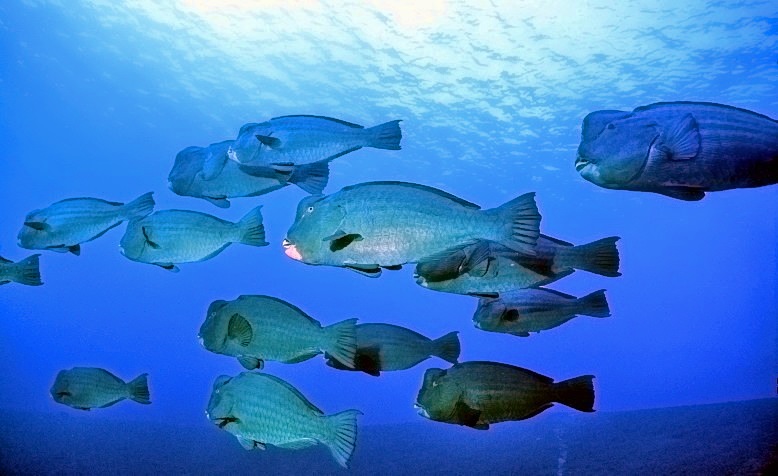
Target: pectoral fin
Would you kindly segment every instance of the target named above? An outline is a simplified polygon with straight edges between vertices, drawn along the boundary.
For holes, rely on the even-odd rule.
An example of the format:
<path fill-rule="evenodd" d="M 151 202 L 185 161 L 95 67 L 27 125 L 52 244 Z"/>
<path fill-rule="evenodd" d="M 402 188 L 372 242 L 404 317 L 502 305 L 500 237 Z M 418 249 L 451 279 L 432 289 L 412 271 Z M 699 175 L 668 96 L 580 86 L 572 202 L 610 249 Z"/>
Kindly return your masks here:
<path fill-rule="evenodd" d="M 354 368 L 373 376 L 380 376 L 381 366 L 379 349 L 376 347 L 365 347 L 357 349 L 354 359 Z"/>
<path fill-rule="evenodd" d="M 345 265 L 345 267 L 361 274 L 373 278 L 378 278 L 381 274 L 381 268 L 377 265 Z"/>
<path fill-rule="evenodd" d="M 228 159 L 228 153 L 216 154 L 211 154 L 204 160 L 201 173 L 203 179 L 207 181 L 214 179 L 221 173 Z"/>
<path fill-rule="evenodd" d="M 485 423 L 478 424 L 481 415 L 481 411 L 472 408 L 467 405 L 460 395 L 460 397 L 455 404 L 454 409 L 454 414 L 457 423 L 477 429 L 488 429 L 489 425 Z"/>
<path fill-rule="evenodd" d="M 255 357 L 247 356 L 244 355 L 237 357 L 238 362 L 245 368 L 248 370 L 252 370 L 257 369 L 261 370 L 263 367 L 263 361 Z"/>
<path fill-rule="evenodd" d="M 24 225 L 35 230 L 39 231 L 43 231 L 49 228 L 49 227 L 50 226 L 43 222 L 35 221 L 26 221 L 25 220 Z"/>
<path fill-rule="evenodd" d="M 69 252 L 79 257 L 81 250 L 79 245 L 74 245 L 70 246 L 64 245 L 56 245 L 58 246 L 53 246 L 46 248 L 50 250 L 61 253 L 65 253 Z"/>
<path fill-rule="evenodd" d="M 701 144 L 701 138 L 697 121 L 691 113 L 685 115 L 679 120 L 672 123 L 670 127 L 663 132 L 659 139 L 655 149 L 662 159 L 671 160 L 689 160 L 693 159 L 698 155 Z"/>
<path fill-rule="evenodd" d="M 277 138 L 269 136 L 263 135 L 258 135 L 258 134 L 254 136 L 263 144 L 269 147 L 274 148 L 280 148 L 282 144 L 281 140 Z"/>
<path fill-rule="evenodd" d="M 354 233 L 348 234 L 342 230 L 338 230 L 333 234 L 327 237 L 323 238 L 322 242 L 323 241 L 330 241 L 330 250 L 334 252 L 342 250 L 354 242 L 363 240 L 362 235 Z"/>
<path fill-rule="evenodd" d="M 242 316 L 237 313 L 231 316 L 228 326 L 228 337 L 233 340 L 237 341 L 242 347 L 247 347 L 250 343 L 253 337 L 253 332 L 250 323 Z"/>
<path fill-rule="evenodd" d="M 142 227 L 142 231 L 144 238 L 146 242 L 151 248 L 155 249 L 159 249 L 160 245 L 156 243 L 152 240 L 151 239 L 149 235 L 149 231 L 147 227 Z"/>

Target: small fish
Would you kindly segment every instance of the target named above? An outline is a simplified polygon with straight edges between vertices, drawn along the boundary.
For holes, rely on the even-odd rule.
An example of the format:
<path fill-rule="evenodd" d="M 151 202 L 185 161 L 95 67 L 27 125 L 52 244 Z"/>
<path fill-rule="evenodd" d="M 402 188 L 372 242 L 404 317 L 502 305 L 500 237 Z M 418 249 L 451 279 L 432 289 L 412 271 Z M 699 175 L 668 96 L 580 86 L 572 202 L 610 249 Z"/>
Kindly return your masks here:
<path fill-rule="evenodd" d="M 392 150 L 399 150 L 402 136 L 398 120 L 392 121 L 369 128 L 337 119 L 327 117 L 310 115 L 292 115 L 273 118 L 266 122 L 245 124 L 240 130 L 230 154 L 212 156 L 207 159 L 204 169 L 209 177 L 217 174 L 225 165 L 229 159 L 242 165 L 241 170 L 246 173 L 254 175 L 254 166 L 271 167 L 285 173 L 289 167 L 320 162 L 326 162 L 364 147 Z"/>
<path fill-rule="evenodd" d="M 536 416 L 557 402 L 583 412 L 593 412 L 594 398 L 593 375 L 586 375 L 556 383 L 550 378 L 523 368 L 495 362 L 472 361 L 457 364 L 446 370 L 433 368 L 427 370 L 415 406 L 420 415 L 428 419 L 486 430 L 492 423 L 523 420 Z"/>
<path fill-rule="evenodd" d="M 43 284 L 41 280 L 39 269 L 39 258 L 40 254 L 35 254 L 15 263 L 0 256 L 0 285 L 11 282 L 15 282 L 26 285 L 33 286 L 38 286 Z"/>
<path fill-rule="evenodd" d="M 395 182 L 372 182 L 349 186 L 332 195 L 307 197 L 298 204 L 296 219 L 283 243 L 287 256 L 308 264 L 342 266 L 372 277 L 380 276 L 382 268 L 397 269 L 403 264 L 418 261 L 442 250 L 479 239 L 493 240 L 518 251 L 533 254 L 539 232 L 540 217 L 532 192 L 522 195 L 497 208 L 482 211 L 479 206 L 437 189 L 413 183 Z"/>
<path fill-rule="evenodd" d="M 545 288 L 527 288 L 501 293 L 500 298 L 481 298 L 473 318 L 476 327 L 485 331 L 505 333 L 526 337 L 532 332 L 539 332 L 557 327 L 580 315 L 602 318 L 611 316 L 604 290 L 596 291 L 580 298 Z"/>
<path fill-rule="evenodd" d="M 575 167 L 584 179 L 605 188 L 653 192 L 688 201 L 701 200 L 706 192 L 740 188 L 758 187 L 778 183 L 778 121 L 754 112 L 721 104 L 698 102 L 666 102 L 639 107 L 631 112 L 606 110 L 591 112 L 584 119 Z"/>
<path fill-rule="evenodd" d="M 356 325 L 356 337 L 357 349 L 353 361 L 353 369 L 329 354 L 325 355 L 327 359 L 327 365 L 341 370 L 358 370 L 374 376 L 379 376 L 381 371 L 405 370 L 412 367 L 432 356 L 436 356 L 451 363 L 456 363 L 460 353 L 460 343 L 456 332 L 452 332 L 434 340 L 428 338 L 407 328 L 388 324 L 369 323 Z"/>
<path fill-rule="evenodd" d="M 142 218 L 153 211 L 154 203 L 151 191 L 131 202 L 126 204 L 94 198 L 78 198 L 66 199 L 55 203 L 44 209 L 32 211 L 26 217 L 18 236 L 18 243 L 23 249 L 44 249 L 63 253 L 70 252 L 79 256 L 81 244 L 95 239 L 126 220 Z"/>
<path fill-rule="evenodd" d="M 350 319 L 325 327 L 295 306 L 278 298 L 260 295 L 243 295 L 232 301 L 216 300 L 209 306 L 207 317 L 200 329 L 198 336 L 203 346 L 212 352 L 236 357 L 246 369 L 262 368 L 265 360 L 293 363 L 304 361 L 324 352 L 337 356 L 340 361 L 352 367 L 357 346 L 355 334 L 356 319 Z"/>
<path fill-rule="evenodd" d="M 178 195 L 202 198 L 221 208 L 226 208 L 230 206 L 229 198 L 258 196 L 282 188 L 293 182 L 308 193 L 319 194 L 326 185 L 329 177 L 328 162 L 292 166 L 282 172 L 270 167 L 253 167 L 251 176 L 240 170 L 240 165 L 233 161 L 227 161 L 216 173 L 204 169 L 204 164 L 209 163 L 209 157 L 221 155 L 228 156 L 233 150 L 234 141 L 225 141 L 205 147 L 189 147 L 179 152 L 168 177 L 168 187 Z"/>
<path fill-rule="evenodd" d="M 75 367 L 69 370 L 62 370 L 58 374 L 50 392 L 56 402 L 78 409 L 85 410 L 108 407 L 124 399 L 130 399 L 142 404 L 151 404 L 146 373 L 127 383 L 106 370 L 98 368 Z"/>
<path fill-rule="evenodd" d="M 320 444 L 327 446 L 338 463 L 346 469 L 356 446 L 357 416 L 363 414 L 357 410 L 348 410 L 327 416 L 294 387 L 282 379 L 264 373 L 244 372 L 235 377 L 219 376 L 214 383 L 206 413 L 208 419 L 220 428 L 234 435 L 245 449 L 265 449 L 267 445 L 290 449 L 300 449 Z"/>
<path fill-rule="evenodd" d="M 120 243 L 122 254 L 130 260 L 152 264 L 174 272 L 179 270 L 176 264 L 183 263 L 205 261 L 219 254 L 232 243 L 239 243 L 259 247 L 269 245 L 265 240 L 265 233 L 259 206 L 248 212 L 237 224 L 203 213 L 185 210 L 161 210 L 143 218 L 130 221 Z"/>
<path fill-rule="evenodd" d="M 485 297 L 496 297 L 503 292 L 548 284 L 568 275 L 578 269 L 610 277 L 620 276 L 619 270 L 620 260 L 616 243 L 620 237 L 609 237 L 579 246 L 545 235 L 540 235 L 533 256 L 521 253 L 494 242 L 481 240 L 454 247 L 426 258 L 417 264 L 415 274 L 417 284 L 432 290 Z"/>

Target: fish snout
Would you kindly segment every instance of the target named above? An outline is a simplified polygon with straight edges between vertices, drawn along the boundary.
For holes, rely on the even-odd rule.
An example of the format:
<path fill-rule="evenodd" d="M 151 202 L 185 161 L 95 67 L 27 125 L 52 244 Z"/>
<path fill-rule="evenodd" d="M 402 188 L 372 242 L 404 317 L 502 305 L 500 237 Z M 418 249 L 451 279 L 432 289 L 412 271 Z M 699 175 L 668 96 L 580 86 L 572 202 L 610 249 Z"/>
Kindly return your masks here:
<path fill-rule="evenodd" d="M 578 155 L 575 162 L 575 168 L 577 172 L 581 172 L 581 170 L 587 166 L 590 162 L 589 160 L 579 155 Z"/>
<path fill-rule="evenodd" d="M 420 416 L 424 417 L 429 419 L 429 415 L 426 409 L 417 403 L 414 403 L 414 408 Z"/>
<path fill-rule="evenodd" d="M 302 257 L 295 245 L 291 243 L 288 239 L 284 239 L 282 243 L 286 255 L 291 258 L 299 261 L 302 260 Z"/>

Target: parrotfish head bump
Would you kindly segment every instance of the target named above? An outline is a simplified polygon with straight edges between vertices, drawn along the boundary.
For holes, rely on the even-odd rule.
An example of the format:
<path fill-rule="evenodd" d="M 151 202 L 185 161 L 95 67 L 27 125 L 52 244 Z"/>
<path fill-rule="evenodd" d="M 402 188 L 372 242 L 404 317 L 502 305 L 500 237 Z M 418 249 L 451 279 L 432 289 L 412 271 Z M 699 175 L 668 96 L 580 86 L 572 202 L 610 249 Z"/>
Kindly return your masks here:
<path fill-rule="evenodd" d="M 608 122 L 600 118 L 590 119 L 588 115 L 584 122 L 581 143 L 579 147 L 575 164 L 576 170 L 586 179 L 605 188 L 623 188 L 641 175 L 647 163 L 650 150 L 659 136 L 659 130 L 655 121 L 651 118 L 636 114 L 613 118 L 613 114 L 607 114 Z M 595 112 L 589 116 L 599 114 Z"/>

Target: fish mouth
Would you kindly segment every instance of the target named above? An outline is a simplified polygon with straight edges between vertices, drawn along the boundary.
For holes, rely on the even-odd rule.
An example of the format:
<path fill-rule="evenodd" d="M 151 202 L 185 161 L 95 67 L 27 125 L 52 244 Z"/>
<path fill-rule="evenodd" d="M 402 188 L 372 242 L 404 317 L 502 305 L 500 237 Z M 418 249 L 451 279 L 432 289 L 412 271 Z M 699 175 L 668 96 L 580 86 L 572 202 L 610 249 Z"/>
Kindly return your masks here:
<path fill-rule="evenodd" d="M 416 409 L 417 413 L 421 416 L 429 419 L 429 415 L 426 409 L 422 406 L 417 403 L 414 404 L 414 409 Z"/>
<path fill-rule="evenodd" d="M 575 163 L 575 167 L 576 171 L 580 173 L 583 168 L 584 168 L 591 163 L 589 160 L 579 155 L 576 159 Z"/>
<path fill-rule="evenodd" d="M 295 260 L 301 261 L 302 257 L 295 245 L 291 243 L 288 239 L 283 239 L 282 245 L 285 251 L 284 251 L 287 256 Z"/>

